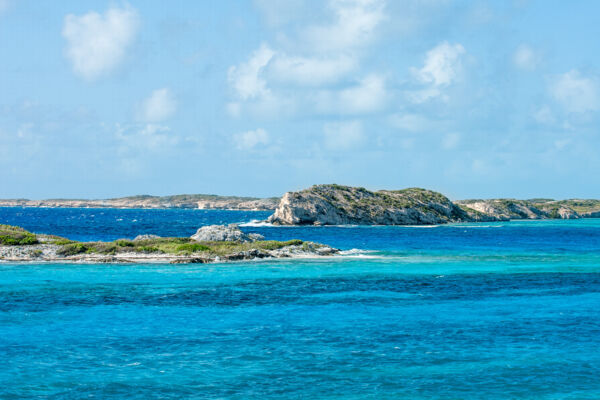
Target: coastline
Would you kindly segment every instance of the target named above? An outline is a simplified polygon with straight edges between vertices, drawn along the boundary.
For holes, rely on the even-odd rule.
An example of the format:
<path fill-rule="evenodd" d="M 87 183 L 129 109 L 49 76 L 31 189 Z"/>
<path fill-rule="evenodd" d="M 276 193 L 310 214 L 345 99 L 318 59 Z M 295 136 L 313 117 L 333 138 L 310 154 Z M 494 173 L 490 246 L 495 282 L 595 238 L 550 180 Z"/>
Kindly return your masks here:
<path fill-rule="evenodd" d="M 266 251 L 255 249 L 223 255 L 208 255 L 201 253 L 185 255 L 167 254 L 147 254 L 132 252 L 125 252 L 117 254 L 85 254 L 69 256 L 61 256 L 57 254 L 60 246 L 52 245 L 34 245 L 30 247 L 18 246 L 0 246 L 0 264 L 39 263 L 100 264 L 201 264 L 228 263 L 244 261 L 287 259 L 304 259 L 330 257 L 338 255 L 340 251 L 330 248 L 320 252 L 305 250 L 291 246 L 274 251 Z M 37 254 L 36 251 L 42 251 L 42 254 Z"/>

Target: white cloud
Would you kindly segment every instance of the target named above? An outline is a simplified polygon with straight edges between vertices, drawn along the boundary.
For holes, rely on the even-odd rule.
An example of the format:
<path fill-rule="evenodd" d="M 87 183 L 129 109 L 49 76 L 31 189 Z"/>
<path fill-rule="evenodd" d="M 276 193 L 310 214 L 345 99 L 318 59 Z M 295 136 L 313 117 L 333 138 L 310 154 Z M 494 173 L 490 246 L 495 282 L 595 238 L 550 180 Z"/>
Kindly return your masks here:
<path fill-rule="evenodd" d="M 120 64 L 124 58 L 127 50 L 133 42 L 137 33 L 139 25 L 139 18 L 136 10 L 128 6 L 121 8 L 111 7 L 102 15 L 92 11 L 81 16 L 69 14 L 65 17 L 63 26 L 62 35 L 67 41 L 66 56 L 71 61 L 74 72 L 85 79 L 92 80 L 108 73 Z"/>
<path fill-rule="evenodd" d="M 516 66 L 521 69 L 531 71 L 535 70 L 539 62 L 539 55 L 530 47 L 526 45 L 520 45 L 516 50 L 513 56 L 513 61 Z"/>
<path fill-rule="evenodd" d="M 422 68 L 411 68 L 411 71 L 419 84 L 424 85 L 421 89 L 407 91 L 405 94 L 409 101 L 418 104 L 424 103 L 430 100 L 439 99 L 445 102 L 449 100 L 443 89 L 456 82 L 459 78 L 462 72 L 462 60 L 466 52 L 464 48 L 461 44 L 450 44 L 444 41 L 426 53 L 424 64 Z"/>
<path fill-rule="evenodd" d="M 366 77 L 361 80 L 355 85 L 344 89 L 332 91 L 321 91 L 316 96 L 316 103 L 317 111 L 324 113 L 349 114 L 358 114 L 374 112 L 382 109 L 385 105 L 387 101 L 387 95 L 385 87 L 385 81 L 383 77 L 378 75 L 373 74 Z"/>
<path fill-rule="evenodd" d="M 247 131 L 242 133 L 236 134 L 233 136 L 233 140 L 236 145 L 237 149 L 242 150 L 254 150 L 257 146 L 262 145 L 264 146 L 270 143 L 270 139 L 268 133 L 263 129 L 259 128 L 259 129 Z"/>
<path fill-rule="evenodd" d="M 121 153 L 138 152 L 141 150 L 145 151 L 162 152 L 169 148 L 179 144 L 179 139 L 171 133 L 171 129 L 167 126 L 156 124 L 150 124 L 127 126 L 122 126 L 117 123 L 115 135 L 120 144 L 119 150 Z"/>
<path fill-rule="evenodd" d="M 375 29 L 384 18 L 384 0 L 330 0 L 328 6 L 334 17 L 330 23 L 299 28 L 298 35 L 292 40 L 284 32 L 279 35 L 279 46 L 274 48 L 264 43 L 245 61 L 228 69 L 228 81 L 234 96 L 226 106 L 229 116 L 240 117 L 246 113 L 258 118 L 280 118 L 301 112 L 307 114 L 363 114 L 380 110 L 388 99 L 384 78 L 376 73 L 364 71 L 360 63 L 365 56 L 364 45 L 371 42 L 375 36 Z M 276 16 L 280 10 L 269 16 L 265 2 L 257 0 L 257 5 L 270 18 Z M 357 82 L 350 79 L 357 75 L 365 77 Z M 289 11 L 287 6 L 282 6 L 283 13 Z"/>
<path fill-rule="evenodd" d="M 274 79 L 286 82 L 291 82 L 302 85 L 309 85 L 316 86 L 337 81 L 337 80 L 353 71 L 357 66 L 357 62 L 356 58 L 348 55 L 342 55 L 327 58 L 321 57 L 315 57 L 285 56 L 278 55 L 273 61 L 269 69 Z"/>
<path fill-rule="evenodd" d="M 458 77 L 461 71 L 462 65 L 462 57 L 466 52 L 464 48 L 461 44 L 456 44 L 452 45 L 447 42 L 443 42 L 426 53 L 424 65 L 421 69 L 413 69 L 413 72 L 419 81 L 437 86 L 447 86 L 454 82 Z"/>
<path fill-rule="evenodd" d="M 334 22 L 328 25 L 308 27 L 304 35 L 313 48 L 323 51 L 337 51 L 350 49 L 368 44 L 373 38 L 377 26 L 384 20 L 385 16 L 384 10 L 385 2 L 381 0 L 330 0 L 329 5 L 334 15 Z"/>
<path fill-rule="evenodd" d="M 255 98 L 268 94 L 269 90 L 266 86 L 266 82 L 261 75 L 264 68 L 269 62 L 275 53 L 267 45 L 263 44 L 259 49 L 254 52 L 248 61 L 237 66 L 230 67 L 228 71 L 228 80 L 231 86 L 239 97 L 244 100 Z"/>
<path fill-rule="evenodd" d="M 365 139 L 363 132 L 362 122 L 358 121 L 348 121 L 346 122 L 338 122 L 325 124 L 323 129 L 324 133 L 324 143 L 326 147 L 332 150 L 346 150 L 354 148 L 363 143 Z"/>
<path fill-rule="evenodd" d="M 175 112 L 177 107 L 177 103 L 174 96 L 168 88 L 161 88 L 153 91 L 150 96 L 143 101 L 139 107 L 138 112 L 138 119 L 147 122 L 158 122 L 170 118 Z"/>
<path fill-rule="evenodd" d="M 356 113 L 377 111 L 385 104 L 386 98 L 386 91 L 383 77 L 376 75 L 370 75 L 360 81 L 357 86 L 348 88 L 341 91 L 339 96 L 341 107 L 351 112 L 356 112 Z"/>
<path fill-rule="evenodd" d="M 595 78 L 586 77 L 581 75 L 577 70 L 572 70 L 556 77 L 550 82 L 549 89 L 551 96 L 569 112 L 577 113 L 581 113 L 589 111 L 595 111 L 600 109 L 600 96 L 598 82 Z"/>

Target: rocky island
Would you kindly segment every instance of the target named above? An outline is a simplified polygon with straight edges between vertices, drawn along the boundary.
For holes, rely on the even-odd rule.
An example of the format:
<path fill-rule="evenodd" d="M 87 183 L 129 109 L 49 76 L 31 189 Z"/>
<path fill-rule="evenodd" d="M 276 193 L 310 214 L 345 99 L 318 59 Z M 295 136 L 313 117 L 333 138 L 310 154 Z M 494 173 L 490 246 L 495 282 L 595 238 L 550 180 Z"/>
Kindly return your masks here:
<path fill-rule="evenodd" d="M 600 200 L 558 200 L 546 199 L 518 200 L 513 199 L 467 200 L 453 202 L 439 192 L 418 188 L 372 191 L 362 188 L 330 184 L 328 185 L 316 185 L 302 191 L 286 193 L 268 222 L 278 225 L 343 225 L 347 224 L 370 225 L 429 225 L 464 222 L 504 221 L 514 219 L 566 219 L 600 217 Z"/>
<path fill-rule="evenodd" d="M 168 238 L 151 235 L 141 235 L 132 240 L 122 239 L 111 242 L 79 242 L 52 235 L 34 234 L 22 228 L 8 225 L 0 225 L 0 262 L 67 262 L 90 263 L 201 263 L 224 262 L 271 258 L 297 258 L 331 256 L 338 254 L 340 250 L 321 244 L 299 240 L 280 241 L 266 240 L 261 235 L 244 233 L 235 225 L 224 226 L 216 225 L 201 227 L 192 237 Z"/>
<path fill-rule="evenodd" d="M 347 224 L 370 225 L 411 225 L 434 224 L 468 221 L 469 217 L 466 212 L 440 193 L 422 189 L 415 188 L 400 190 L 383 190 L 375 192 L 360 188 L 332 184 L 330 185 L 316 185 L 303 191 L 286 193 L 281 200 L 274 214 L 268 219 L 270 223 L 282 225 L 342 225 Z"/>

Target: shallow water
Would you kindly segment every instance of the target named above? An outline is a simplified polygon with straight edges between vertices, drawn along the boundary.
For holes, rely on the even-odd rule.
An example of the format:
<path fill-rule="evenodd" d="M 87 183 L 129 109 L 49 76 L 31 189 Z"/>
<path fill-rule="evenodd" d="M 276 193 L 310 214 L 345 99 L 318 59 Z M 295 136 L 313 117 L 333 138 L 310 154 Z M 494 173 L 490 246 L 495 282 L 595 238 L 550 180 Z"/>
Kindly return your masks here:
<path fill-rule="evenodd" d="M 250 226 L 244 230 L 262 233 L 269 239 L 308 238 L 340 247 L 353 256 L 339 258 L 204 265 L 74 265 L 0 264 L 0 398 L 353 398 L 600 399 L 600 220 L 575 221 L 530 221 L 476 225 L 467 224 L 426 228 L 408 227 L 306 227 L 298 228 Z M 0 209 L 0 221 L 82 240 L 105 240 L 147 233 L 190 235 L 201 224 L 247 221 L 264 218 L 267 213 L 187 210 L 110 210 Z"/>

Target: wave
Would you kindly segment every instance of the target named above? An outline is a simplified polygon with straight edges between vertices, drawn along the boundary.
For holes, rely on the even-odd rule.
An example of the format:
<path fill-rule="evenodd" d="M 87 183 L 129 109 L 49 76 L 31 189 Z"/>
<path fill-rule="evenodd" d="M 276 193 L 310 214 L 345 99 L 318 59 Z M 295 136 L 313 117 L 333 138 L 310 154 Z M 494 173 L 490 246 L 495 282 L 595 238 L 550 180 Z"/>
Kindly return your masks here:
<path fill-rule="evenodd" d="M 353 248 L 354 249 L 344 250 L 340 251 L 339 255 L 343 257 L 362 258 L 367 258 L 371 259 L 378 258 L 385 258 L 386 256 L 379 254 L 374 250 L 368 250 Z"/>
<path fill-rule="evenodd" d="M 242 222 L 238 224 L 241 227 L 276 227 L 273 224 L 263 220 L 252 220 L 248 222 Z"/>
<path fill-rule="evenodd" d="M 506 226 L 504 225 L 464 225 L 457 224 L 453 225 L 448 225 L 448 227 L 459 228 L 500 228 Z"/>

